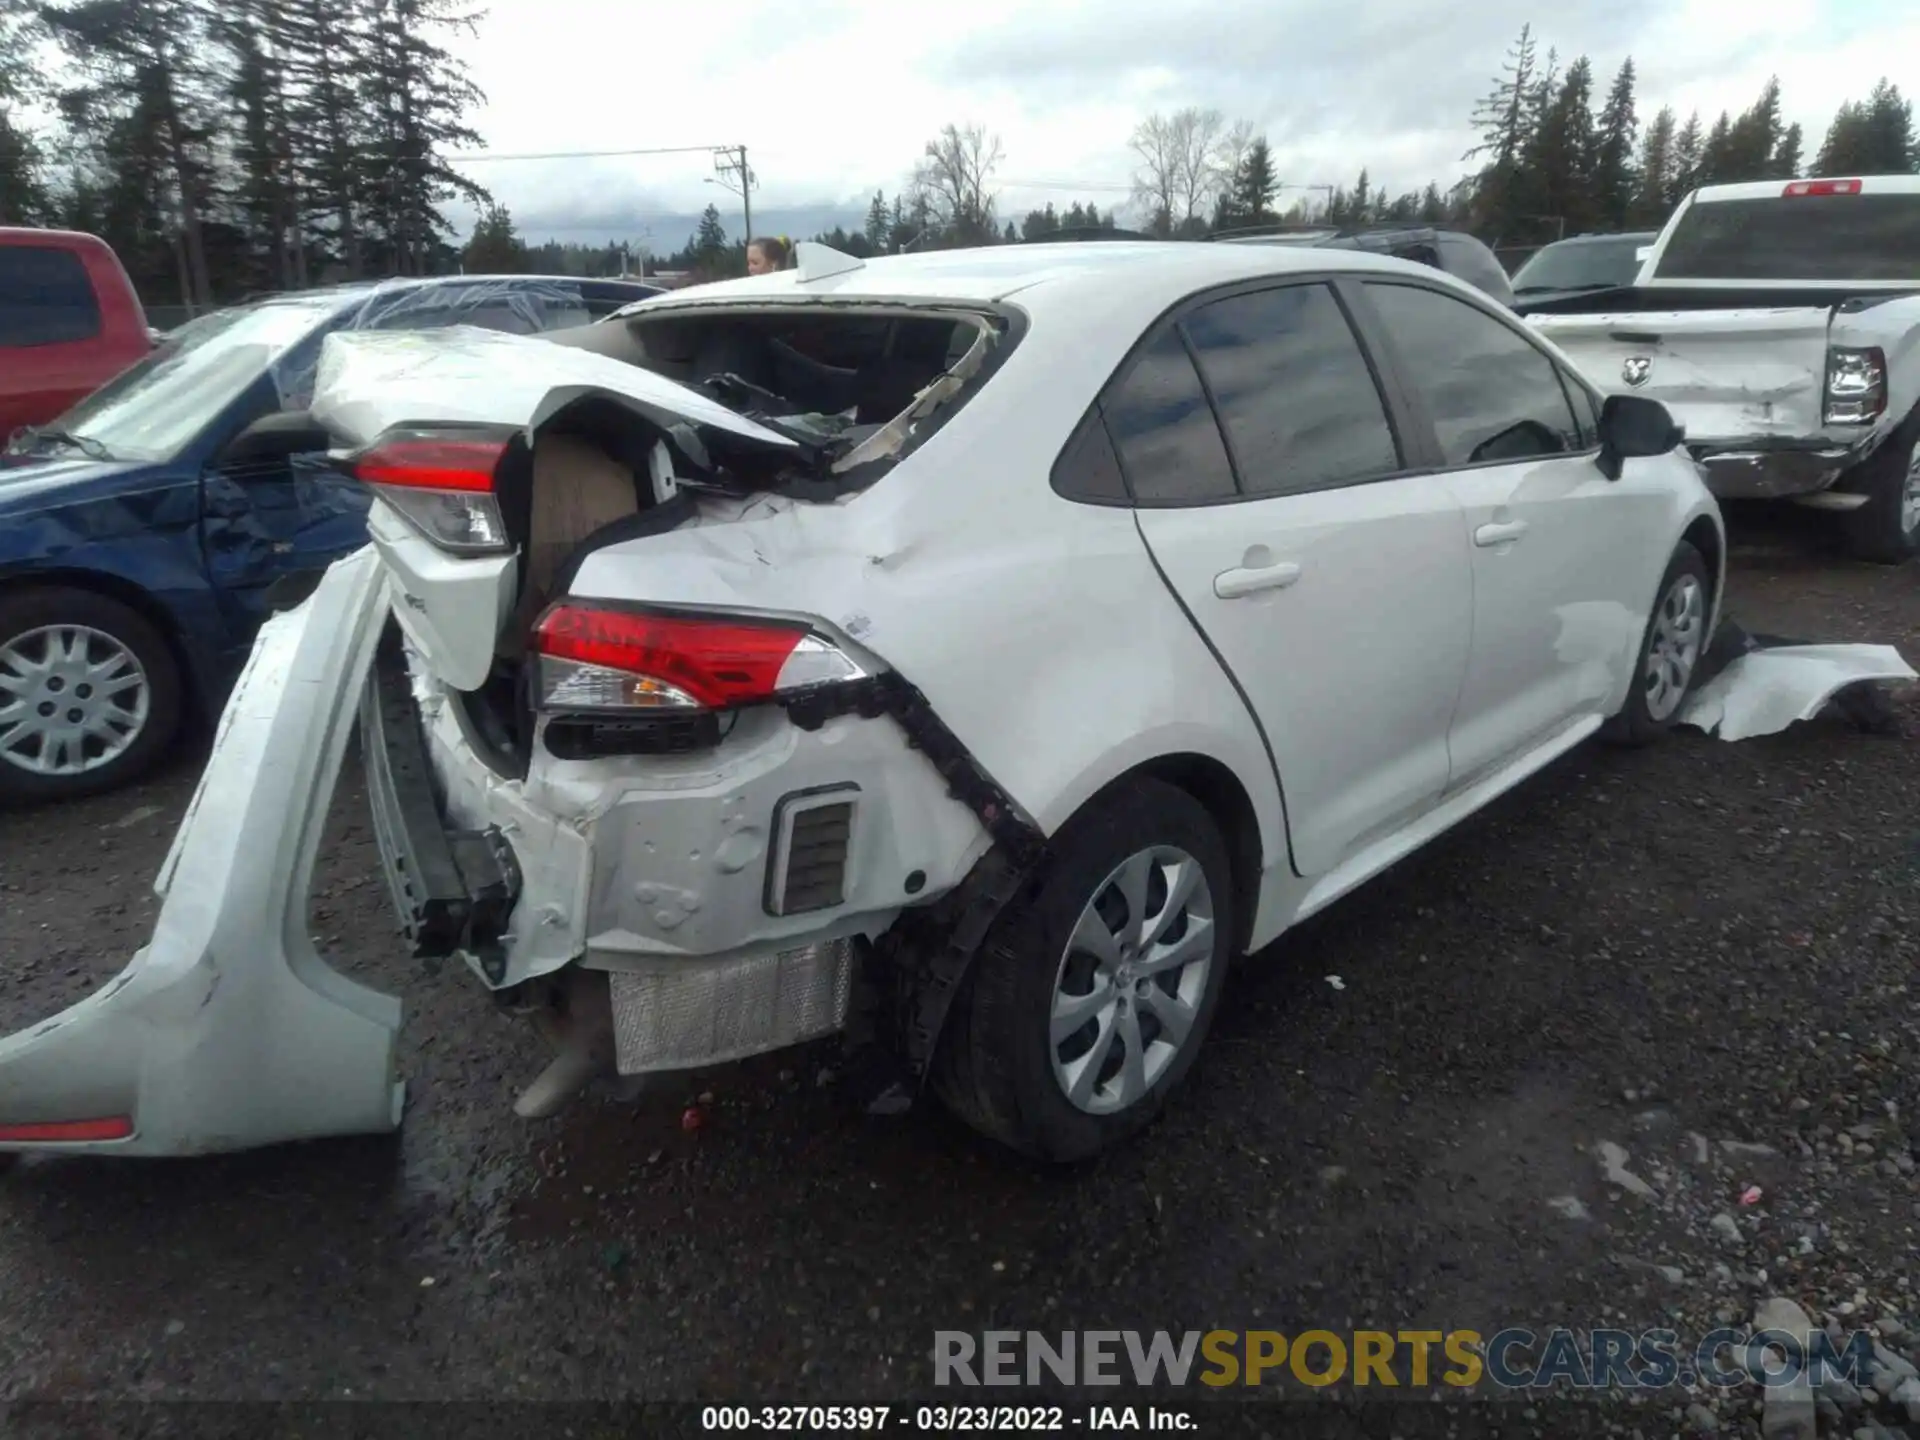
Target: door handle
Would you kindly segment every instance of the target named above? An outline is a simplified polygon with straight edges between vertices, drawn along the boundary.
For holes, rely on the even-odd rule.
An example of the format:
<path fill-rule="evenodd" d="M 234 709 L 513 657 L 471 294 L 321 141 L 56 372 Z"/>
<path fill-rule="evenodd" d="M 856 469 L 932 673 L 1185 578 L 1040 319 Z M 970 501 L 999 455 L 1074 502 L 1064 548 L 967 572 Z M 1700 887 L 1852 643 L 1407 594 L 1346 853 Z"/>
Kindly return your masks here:
<path fill-rule="evenodd" d="M 1516 540 L 1525 534 L 1528 528 L 1527 522 L 1519 520 L 1489 523 L 1476 528 L 1473 538 L 1476 547 L 1493 547 Z"/>
<path fill-rule="evenodd" d="M 1301 568 L 1297 563 L 1284 562 L 1266 566 L 1235 568 L 1220 573 L 1215 577 L 1214 592 L 1220 599 L 1234 599 L 1291 586 L 1300 578 Z"/>

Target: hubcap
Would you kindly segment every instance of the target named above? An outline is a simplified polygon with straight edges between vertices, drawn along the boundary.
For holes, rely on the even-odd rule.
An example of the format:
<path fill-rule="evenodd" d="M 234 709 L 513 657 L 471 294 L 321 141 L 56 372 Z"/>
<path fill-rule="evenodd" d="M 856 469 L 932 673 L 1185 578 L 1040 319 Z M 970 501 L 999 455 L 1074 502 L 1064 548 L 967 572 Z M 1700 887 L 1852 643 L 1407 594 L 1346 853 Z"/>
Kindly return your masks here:
<path fill-rule="evenodd" d="M 1662 596 L 1654 616 L 1644 676 L 1646 705 L 1650 717 L 1656 721 L 1668 720 L 1682 702 L 1701 652 L 1705 626 L 1705 594 L 1697 577 L 1683 573 Z"/>
<path fill-rule="evenodd" d="M 38 776 L 69 776 L 87 773 L 115 760 L 139 737 L 149 717 L 150 693 L 147 674 L 131 650 L 113 636 L 87 626 L 65 625 L 33 629 L 0 644 L 0 760 Z"/>
<path fill-rule="evenodd" d="M 1189 1040 L 1206 987 L 1215 943 L 1213 899 L 1201 864 L 1177 847 L 1157 846 L 1130 856 L 1101 883 L 1081 914 L 1060 961 L 1053 994 L 1049 1047 L 1055 1077 L 1068 1101 L 1090 1114 L 1115 1114 L 1137 1103 L 1167 1070 Z"/>
<path fill-rule="evenodd" d="M 1916 444 L 1910 459 L 1902 493 L 1901 516 L 1901 526 L 1903 533 L 1911 535 L 1920 530 L 1920 444 Z"/>

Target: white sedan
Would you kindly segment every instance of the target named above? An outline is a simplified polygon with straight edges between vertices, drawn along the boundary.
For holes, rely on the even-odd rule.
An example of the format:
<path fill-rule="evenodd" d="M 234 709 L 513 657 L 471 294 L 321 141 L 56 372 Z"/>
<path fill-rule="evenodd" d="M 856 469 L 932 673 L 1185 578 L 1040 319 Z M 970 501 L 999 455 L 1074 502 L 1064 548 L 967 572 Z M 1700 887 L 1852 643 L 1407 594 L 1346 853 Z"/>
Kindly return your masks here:
<path fill-rule="evenodd" d="M 1349 251 L 1121 242 L 1009 247 L 861 261 L 805 245 L 797 269 L 663 296 L 552 342 L 465 332 L 330 340 L 314 408 L 373 492 L 372 542 L 264 631 L 164 872 L 155 938 L 105 992 L 0 1045 L 0 1146 L 179 1154 L 396 1126 L 403 1106 L 393 1061 L 399 1002 L 345 981 L 314 952 L 303 915 L 314 850 L 355 716 L 394 902 L 418 953 L 462 956 L 478 985 L 533 1016 L 556 1049 L 518 1109 L 546 1115 L 595 1076 L 685 1070 L 863 1025 L 980 1130 L 1035 1156 L 1092 1154 L 1149 1120 L 1195 1062 L 1236 956 L 1259 948 L 1597 732 L 1645 743 L 1675 721 L 1717 617 L 1726 549 L 1720 517 L 1664 408 L 1641 397 L 1601 398 L 1552 345 L 1474 290 L 1432 269 Z"/>

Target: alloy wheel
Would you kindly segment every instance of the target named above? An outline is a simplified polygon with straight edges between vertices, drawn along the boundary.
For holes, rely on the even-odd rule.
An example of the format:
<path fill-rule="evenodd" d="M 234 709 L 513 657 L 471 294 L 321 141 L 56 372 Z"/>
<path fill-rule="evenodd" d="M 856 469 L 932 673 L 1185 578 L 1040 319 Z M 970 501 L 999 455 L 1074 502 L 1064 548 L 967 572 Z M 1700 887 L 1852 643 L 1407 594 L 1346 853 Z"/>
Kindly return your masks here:
<path fill-rule="evenodd" d="M 1069 1103 L 1089 1114 L 1115 1114 L 1139 1102 L 1173 1063 L 1190 1038 L 1204 997 L 1216 942 L 1213 897 L 1200 861 L 1175 846 L 1156 846 L 1133 854 L 1106 877 L 1083 909 L 1062 956 L 1054 981 L 1048 1047 L 1054 1075 Z"/>

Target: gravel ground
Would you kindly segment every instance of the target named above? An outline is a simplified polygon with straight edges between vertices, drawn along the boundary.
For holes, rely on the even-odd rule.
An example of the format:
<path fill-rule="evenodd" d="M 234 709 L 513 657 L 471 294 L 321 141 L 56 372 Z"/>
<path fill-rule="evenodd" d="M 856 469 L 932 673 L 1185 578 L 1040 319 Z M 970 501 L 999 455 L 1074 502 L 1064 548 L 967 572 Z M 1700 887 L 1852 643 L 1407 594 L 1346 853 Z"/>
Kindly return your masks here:
<path fill-rule="evenodd" d="M 1881 1321 L 1895 1355 L 1920 1323 L 1914 985 L 1920 896 L 1920 745 L 1823 720 L 1739 745 L 1684 734 L 1647 753 L 1582 749 L 1287 939 L 1244 973 L 1184 1097 L 1141 1143 L 1075 1172 L 1034 1170 L 979 1143 L 931 1107 L 877 1119 L 836 1078 L 831 1044 L 695 1078 L 630 1103 L 590 1099 L 551 1123 L 518 1122 L 508 1107 L 542 1060 L 532 1036 L 490 1008 L 459 971 L 409 963 L 393 942 L 356 775 L 344 783 L 317 884 L 315 928 L 359 975 L 405 996 L 410 1110 L 401 1136 L 180 1163 L 29 1160 L 0 1175 L 0 1399 L 713 1397 L 867 1402 L 925 1390 L 934 1329 L 1655 1326 L 1693 1338 L 1779 1294 L 1850 1327 Z M 148 890 L 198 771 L 193 756 L 144 788 L 60 809 L 0 815 L 0 1030 L 48 1013 L 95 987 L 143 941 L 156 909 Z M 1848 566 L 1796 535 L 1746 524 L 1740 532 L 1731 612 L 1750 628 L 1822 639 L 1892 641 L 1920 662 L 1920 572 Z M 1749 1391 L 1704 1412 L 1662 1395 L 1634 1420 L 1648 1434 L 1759 1431 Z M 1844 1395 L 1822 1425 L 1847 1435 L 1869 1422 Z M 708 1124 L 683 1131 L 681 1109 L 704 1095 Z M 1910 734 L 1920 735 L 1920 703 L 1902 697 Z"/>

